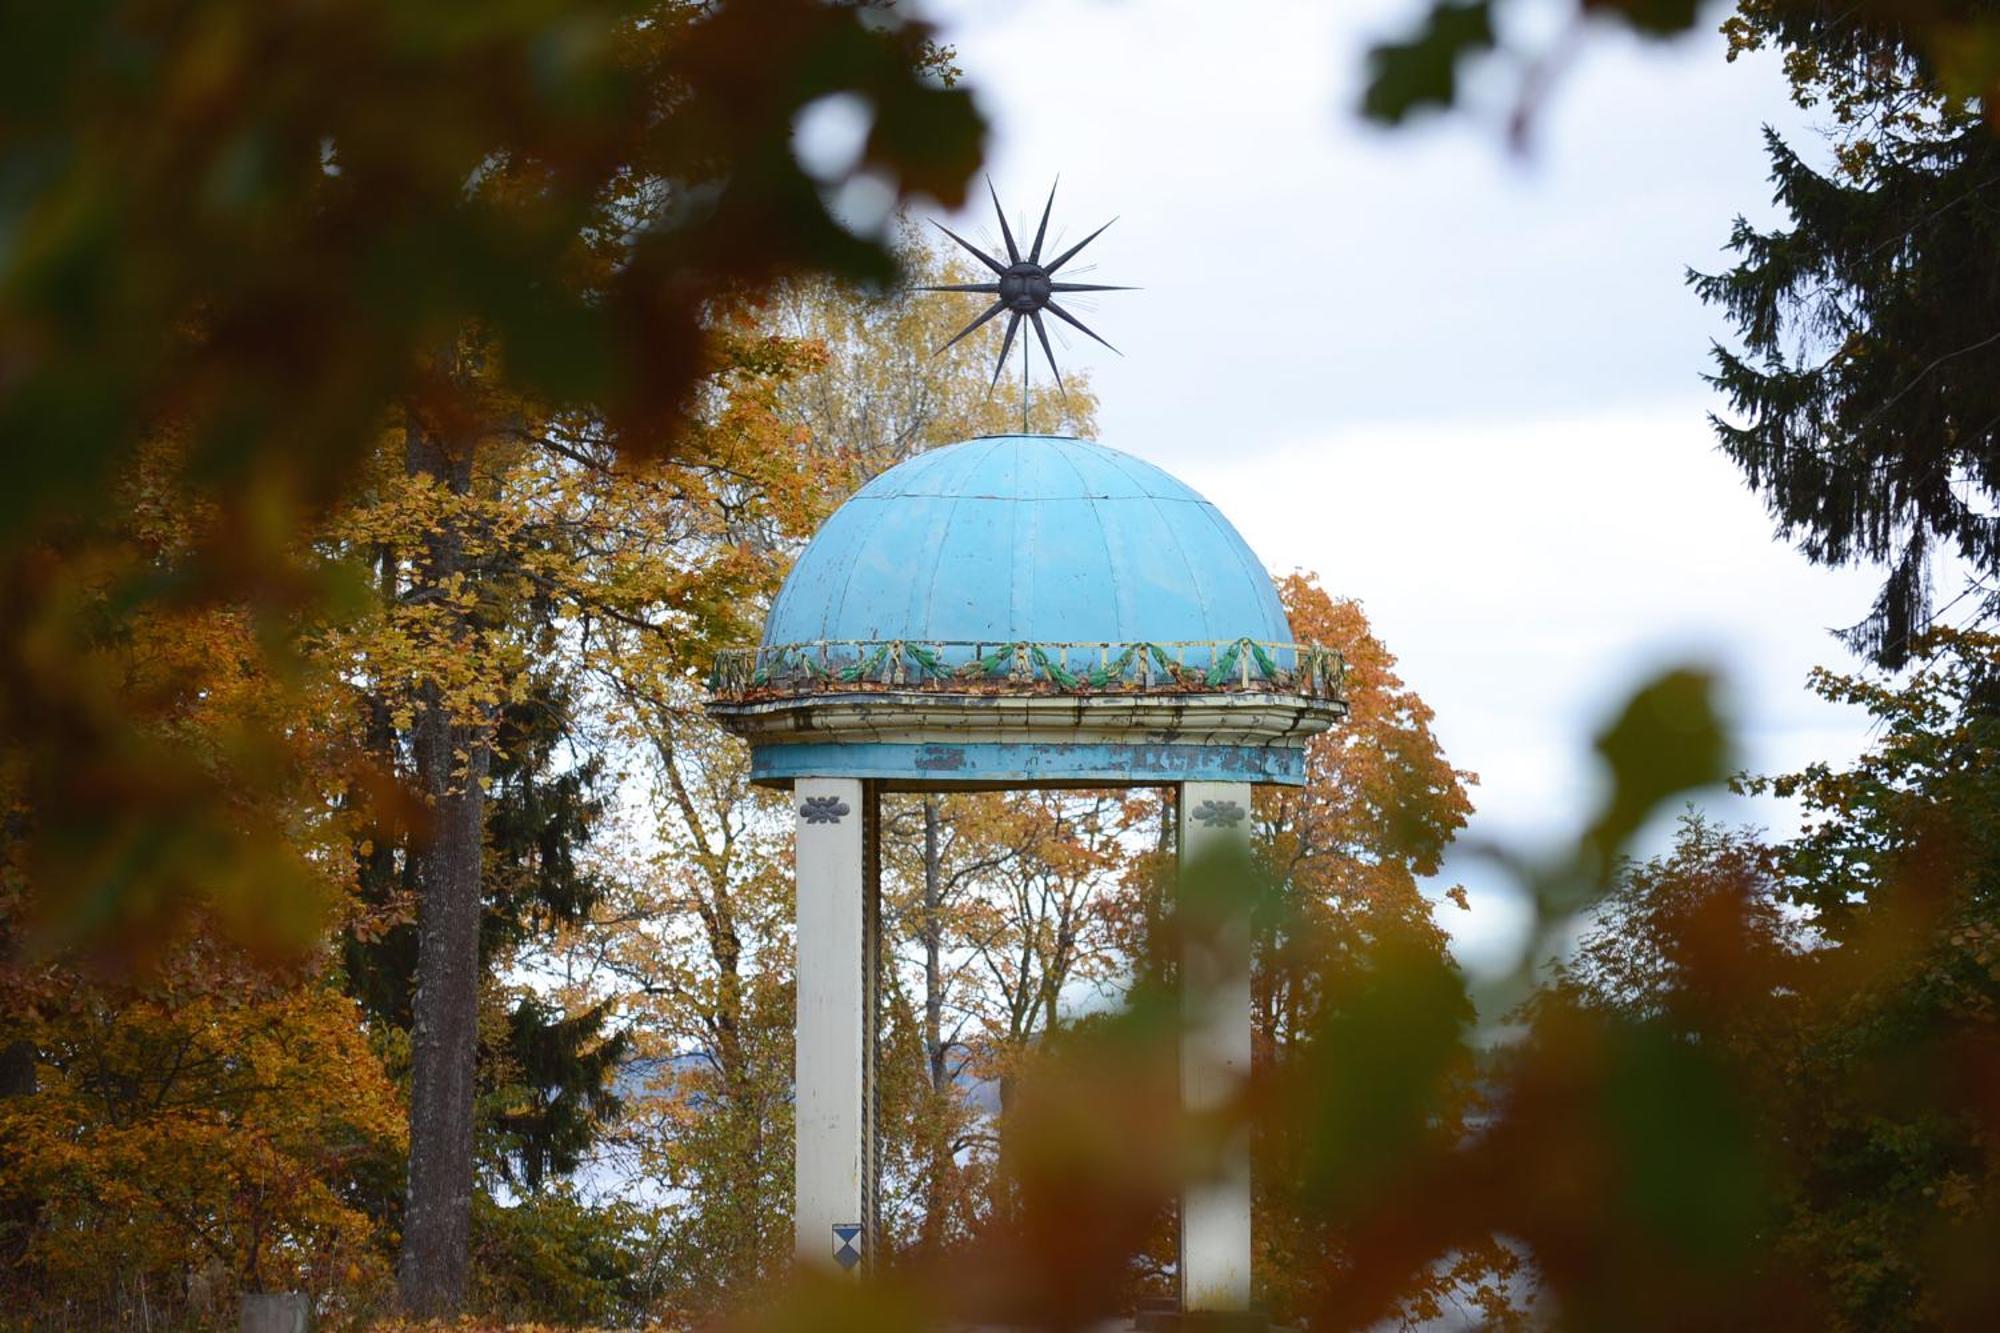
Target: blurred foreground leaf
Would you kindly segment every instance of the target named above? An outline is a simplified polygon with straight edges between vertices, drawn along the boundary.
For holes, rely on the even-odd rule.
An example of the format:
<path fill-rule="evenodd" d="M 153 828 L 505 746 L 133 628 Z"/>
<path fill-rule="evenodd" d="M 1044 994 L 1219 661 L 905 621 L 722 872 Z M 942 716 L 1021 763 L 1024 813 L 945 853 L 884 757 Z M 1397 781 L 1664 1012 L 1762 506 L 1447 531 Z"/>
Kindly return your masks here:
<path fill-rule="evenodd" d="M 1714 679 L 1705 672 L 1680 668 L 1657 677 L 1635 693 L 1608 727 L 1596 737 L 1595 748 L 1607 766 L 1610 789 L 1600 814 L 1584 835 L 1584 847 L 1595 886 L 1603 887 L 1617 855 L 1659 807 L 1687 792 L 1724 781 L 1733 770 L 1732 742 L 1716 708 Z"/>
<path fill-rule="evenodd" d="M 1394 126 L 1421 109 L 1451 107 L 1457 99 L 1459 63 L 1468 56 L 1492 50 L 1495 42 L 1491 0 L 1441 0 L 1431 8 L 1415 31 L 1406 39 L 1381 43 L 1369 52 L 1369 78 L 1361 108 L 1367 117 Z"/>
<path fill-rule="evenodd" d="M 6 854 L 35 887 L 46 943 L 102 945 L 105 961 L 130 968 L 159 927 L 201 903 L 261 945 L 298 950 L 325 924 L 324 803 L 388 797 L 357 755 L 357 727 L 302 665 L 366 596 L 384 554 L 335 547 L 327 511 L 371 492 L 380 441 L 393 431 L 457 464 L 559 418 L 591 440 L 595 468 L 692 450 L 689 414 L 732 361 L 714 324 L 786 274 L 823 272 L 881 284 L 895 269 L 882 237 L 854 235 L 829 212 L 830 193 L 858 174 L 883 182 L 889 197 L 957 201 L 979 160 L 985 127 L 928 28 L 882 5 L 789 0 L 529 0 L 513 4 L 121 3 L 0 6 L 0 440 L 7 440 L 9 483 L 0 489 L 0 795 L 9 807 Z M 872 119 L 866 148 L 838 179 L 810 176 L 793 155 L 791 128 L 804 108 L 835 94 L 860 98 Z M 468 537 L 434 528 L 432 557 Z M 408 829 L 413 811 L 377 812 Z"/>

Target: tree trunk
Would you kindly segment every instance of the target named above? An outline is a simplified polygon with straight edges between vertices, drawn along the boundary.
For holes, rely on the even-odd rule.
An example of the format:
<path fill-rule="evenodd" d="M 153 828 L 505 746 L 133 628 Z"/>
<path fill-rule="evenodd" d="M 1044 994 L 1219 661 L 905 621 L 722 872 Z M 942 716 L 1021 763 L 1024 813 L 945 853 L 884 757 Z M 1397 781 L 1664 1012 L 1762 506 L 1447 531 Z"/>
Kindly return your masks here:
<path fill-rule="evenodd" d="M 924 951 L 924 1046 L 934 1106 L 940 1113 L 930 1117 L 932 1141 L 929 1146 L 924 1217 L 919 1242 L 921 1250 L 934 1255 L 943 1247 L 958 1167 L 953 1154 L 954 1119 L 941 1113 L 952 1092 L 942 1027 L 943 1004 L 942 931 L 943 891 L 941 857 L 941 815 L 939 798 L 932 793 L 924 798 L 924 891 L 921 934 Z"/>
<path fill-rule="evenodd" d="M 38 1051 L 34 1044 L 25 1040 L 19 1040 L 0 1048 L 0 1098 L 32 1095 L 38 1091 L 37 1069 Z"/>
<path fill-rule="evenodd" d="M 454 1314 L 463 1301 L 469 1260 L 469 1216 L 474 1177 L 474 1072 L 478 1034 L 484 783 L 490 765 L 489 722 L 455 717 L 433 684 L 424 689 L 412 734 L 419 775 L 431 808 L 432 826 L 420 861 L 417 984 L 413 1005 L 410 1153 L 402 1244 L 398 1269 L 399 1294 L 406 1311 L 421 1318 Z M 460 495 L 471 489 L 471 449 L 452 454 L 413 425 L 409 429 L 409 474 L 438 477 Z M 460 569 L 460 536 L 447 524 L 427 540 L 427 561 L 415 580 L 419 589 L 444 583 Z"/>
<path fill-rule="evenodd" d="M 44 1204 L 33 1189 L 10 1189 L 0 1195 L 0 1271 L 22 1271 L 15 1266 L 25 1263 L 27 1247 L 39 1226 Z M 0 1048 L 0 1098 L 33 1096 L 38 1090 L 38 1048 L 29 1040 L 17 1040 Z"/>
<path fill-rule="evenodd" d="M 941 959 L 943 894 L 941 881 L 940 802 L 936 795 L 926 795 L 924 803 L 924 910 L 922 931 L 925 954 L 924 1040 L 933 1092 L 944 1092 L 948 1075 L 942 1033 L 942 1014 L 944 1002 Z"/>

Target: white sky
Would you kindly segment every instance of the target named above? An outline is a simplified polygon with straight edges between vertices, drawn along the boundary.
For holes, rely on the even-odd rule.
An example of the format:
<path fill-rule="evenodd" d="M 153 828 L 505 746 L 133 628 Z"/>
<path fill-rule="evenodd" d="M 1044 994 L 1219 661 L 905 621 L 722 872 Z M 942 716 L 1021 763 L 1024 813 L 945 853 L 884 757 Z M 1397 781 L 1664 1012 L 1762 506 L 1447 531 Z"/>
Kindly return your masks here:
<path fill-rule="evenodd" d="M 1656 47 L 1598 29 L 1558 81 L 1526 158 L 1509 151 L 1500 125 L 1514 74 L 1492 69 L 1482 83 L 1489 111 L 1392 135 L 1364 126 L 1352 112 L 1368 39 L 1404 26 L 1414 1 L 938 0 L 931 4 L 995 127 L 991 171 L 1017 225 L 1031 228 L 1054 173 L 1063 176 L 1055 222 L 1075 239 L 1116 213 L 1121 221 L 1091 246 L 1092 280 L 1145 286 L 1088 301 L 1083 318 L 1126 353 L 1121 359 L 1074 335 L 1057 354 L 1095 377 L 1103 440 L 1175 471 L 1220 504 L 1272 568 L 1309 567 L 1335 592 L 1360 598 L 1411 684 L 1433 705 L 1448 757 L 1481 775 L 1471 839 L 1530 846 L 1576 827 L 1596 782 L 1586 739 L 1644 665 L 1691 658 L 1720 666 L 1733 681 L 1750 768 L 1777 772 L 1812 758 L 1848 759 L 1866 738 L 1861 719 L 1805 695 L 1812 664 L 1854 665 L 1824 630 L 1860 618 L 1873 592 L 1870 573 L 1818 571 L 1782 544 L 1707 430 L 1706 347 L 1727 328 L 1683 286 L 1684 267 L 1719 268 L 1731 217 L 1771 218 L 1759 125 L 1810 135 L 1770 58 L 1728 64 L 1714 35 Z M 1446 871 L 1473 889 L 1474 912 L 1440 912 L 1474 971 L 1505 956 L 1523 917 L 1504 885 L 1472 855 L 1458 855 Z M 1713 802 L 1717 811 L 1788 833 L 1794 817 L 1782 806 Z M 971 209 L 952 225 L 998 243 L 990 209 Z"/>

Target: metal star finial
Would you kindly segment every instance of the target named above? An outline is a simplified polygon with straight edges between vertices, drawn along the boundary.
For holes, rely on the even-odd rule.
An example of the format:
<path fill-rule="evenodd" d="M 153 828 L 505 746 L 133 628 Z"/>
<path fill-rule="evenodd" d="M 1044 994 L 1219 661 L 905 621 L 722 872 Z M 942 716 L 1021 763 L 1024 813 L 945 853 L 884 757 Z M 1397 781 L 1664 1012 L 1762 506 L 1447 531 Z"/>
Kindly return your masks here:
<path fill-rule="evenodd" d="M 996 386 L 1023 318 L 1031 321 L 1059 391 L 1064 387 L 1042 316 L 1044 309 L 1115 352 L 1119 351 L 1053 299 L 1056 294 L 1134 289 L 1122 286 L 1054 281 L 1054 275 L 1112 224 L 1108 222 L 1060 255 L 1044 263 L 1041 258 L 1055 195 L 1054 185 L 1027 256 L 1022 257 L 990 178 L 989 192 L 995 207 L 1009 262 L 1003 264 L 939 222 L 934 224 L 996 275 L 993 282 L 916 287 L 919 291 L 981 293 L 996 297 L 992 305 L 937 350 L 943 352 L 1003 312 L 1010 315 L 992 382 Z"/>

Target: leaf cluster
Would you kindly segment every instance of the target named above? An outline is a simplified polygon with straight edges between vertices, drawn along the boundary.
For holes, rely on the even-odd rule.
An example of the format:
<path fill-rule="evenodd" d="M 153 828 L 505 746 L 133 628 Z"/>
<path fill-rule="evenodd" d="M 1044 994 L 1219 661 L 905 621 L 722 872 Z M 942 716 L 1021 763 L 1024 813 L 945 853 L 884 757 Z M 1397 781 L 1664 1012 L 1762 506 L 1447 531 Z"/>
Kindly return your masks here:
<path fill-rule="evenodd" d="M 1841 126 L 1914 127 L 1942 117 L 1962 123 L 1990 102 L 2000 79 L 2000 17 L 1989 0 L 1864 0 L 1837 6 L 1814 0 L 1739 0 L 1721 26 L 1731 58 L 1770 47 L 1782 49 L 1796 100 L 1803 106 L 1828 105 Z M 1526 0 L 1429 0 L 1405 35 L 1380 41 L 1370 49 L 1360 112 L 1386 127 L 1402 125 L 1424 112 L 1464 109 L 1465 68 L 1470 62 L 1505 59 L 1519 70 L 1510 130 L 1517 144 L 1524 141 L 1563 67 L 1574 61 L 1590 29 L 1616 28 L 1656 41 L 1696 32 L 1708 8 L 1698 0 L 1573 0 L 1555 38 L 1536 48 L 1513 38 L 1515 17 L 1532 11 Z"/>
<path fill-rule="evenodd" d="M 552 538 L 526 522 L 496 479 L 495 444 L 561 422 L 593 464 L 684 456 L 725 465 L 768 452 L 755 432 L 697 432 L 718 375 L 776 375 L 794 352 L 729 324 L 726 312 L 785 275 L 825 271 L 882 282 L 894 271 L 888 247 L 833 220 L 827 193 L 859 172 L 910 195 L 956 201 L 978 159 L 984 125 L 928 28 L 884 7 L 790 0 L 533 2 L 502 7 L 214 3 L 176 7 L 106 0 L 50 11 L 10 8 L 0 74 L 0 433 L 10 442 L 10 484 L 0 498 L 0 730 L 10 794 L 24 803 L 56 926 L 118 950 L 189 900 L 221 903 L 231 880 L 293 885 L 289 830 L 251 810 L 266 779 L 290 770 L 284 721 L 245 710 L 221 774 L 214 755 L 160 724 L 176 704 L 124 671 L 125 647 L 153 608 L 241 621 L 246 675 L 290 682 L 370 606 L 387 525 L 451 538 L 466 559 L 373 626 L 373 662 L 467 715 L 512 701 L 522 646 L 495 628 L 571 593 L 541 561 L 521 557 L 503 579 L 485 564 Z M 790 127 L 804 108 L 836 94 L 864 100 L 871 128 L 856 162 L 823 181 L 792 155 Z M 745 582 L 718 568 L 671 585 L 603 591 L 686 603 L 691 620 L 739 602 Z M 424 470 L 383 465 L 385 435 L 481 464 L 480 487 L 425 486 Z M 170 525 L 158 543 L 132 545 L 134 516 Z M 386 823 L 410 822 L 384 789 L 373 799 Z M 288 910 L 282 939 L 311 934 Z M 358 794 L 374 779 L 323 782 Z"/>

